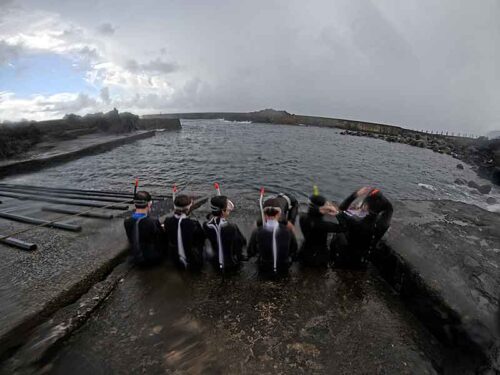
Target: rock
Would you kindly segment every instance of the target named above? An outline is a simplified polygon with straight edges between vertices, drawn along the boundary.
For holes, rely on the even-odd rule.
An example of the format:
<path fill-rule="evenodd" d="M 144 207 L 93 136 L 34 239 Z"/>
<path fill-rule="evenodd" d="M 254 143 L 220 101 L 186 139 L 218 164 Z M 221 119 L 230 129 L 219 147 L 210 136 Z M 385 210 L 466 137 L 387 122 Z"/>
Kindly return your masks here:
<path fill-rule="evenodd" d="M 481 185 L 479 185 L 475 182 L 471 180 L 468 182 L 468 186 L 472 188 L 478 189 L 479 191 L 480 186 Z"/>
<path fill-rule="evenodd" d="M 496 184 L 496 185 L 500 185 L 500 167 L 496 167 L 493 171 L 491 176 L 492 182 Z"/>
<path fill-rule="evenodd" d="M 455 179 L 455 184 L 462 185 L 466 185 L 468 183 L 467 180 L 460 178 Z"/>
<path fill-rule="evenodd" d="M 492 188 L 492 186 L 488 184 L 484 184 L 486 185 L 482 185 L 478 188 L 477 189 L 480 193 L 485 194 L 489 194 Z"/>
<path fill-rule="evenodd" d="M 496 204 L 497 202 L 497 200 L 496 199 L 492 197 L 488 197 L 486 200 L 486 203 L 491 204 Z"/>
<path fill-rule="evenodd" d="M 457 166 L 457 169 L 459 169 L 463 170 L 464 168 L 465 167 L 461 164 L 457 164 L 456 168 Z"/>

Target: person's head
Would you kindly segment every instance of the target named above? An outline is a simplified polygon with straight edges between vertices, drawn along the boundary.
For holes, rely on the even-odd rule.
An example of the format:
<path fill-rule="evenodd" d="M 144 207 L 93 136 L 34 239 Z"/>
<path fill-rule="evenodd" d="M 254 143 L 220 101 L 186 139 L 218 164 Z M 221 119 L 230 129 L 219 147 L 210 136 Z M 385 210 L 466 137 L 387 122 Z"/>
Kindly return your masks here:
<path fill-rule="evenodd" d="M 364 200 L 363 204 L 363 208 L 372 213 L 378 214 L 380 212 L 384 209 L 385 201 L 385 199 L 379 189 L 373 189 L 366 197 Z"/>
<path fill-rule="evenodd" d="M 150 194 L 148 192 L 144 191 L 139 191 L 135 194 L 134 199 L 134 203 L 136 211 L 141 212 L 147 212 L 151 209 L 152 203 L 152 198 Z"/>
<path fill-rule="evenodd" d="M 279 200 L 275 198 L 271 198 L 271 199 L 266 200 L 263 205 L 263 208 L 264 214 L 267 220 L 279 220 L 281 216 L 282 211 Z"/>
<path fill-rule="evenodd" d="M 319 209 L 324 206 L 327 202 L 326 198 L 320 195 L 313 195 L 309 197 L 309 213 L 315 215 L 322 215 L 322 213 Z"/>
<path fill-rule="evenodd" d="M 192 198 L 187 195 L 183 194 L 179 194 L 174 200 L 174 209 L 176 213 L 180 214 L 184 213 L 185 214 L 189 214 L 192 204 Z"/>
<path fill-rule="evenodd" d="M 212 198 L 211 198 L 210 202 L 212 214 L 213 216 L 218 217 L 227 218 L 230 214 L 231 211 L 234 210 L 234 204 L 225 196 L 216 196 Z"/>

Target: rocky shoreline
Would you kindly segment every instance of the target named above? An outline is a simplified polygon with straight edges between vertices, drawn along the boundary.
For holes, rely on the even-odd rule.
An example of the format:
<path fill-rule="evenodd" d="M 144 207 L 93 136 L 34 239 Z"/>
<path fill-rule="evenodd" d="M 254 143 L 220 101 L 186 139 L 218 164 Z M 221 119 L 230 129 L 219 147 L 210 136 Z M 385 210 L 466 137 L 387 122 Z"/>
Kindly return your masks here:
<path fill-rule="evenodd" d="M 343 130 L 340 135 L 360 136 L 384 140 L 390 142 L 406 144 L 411 146 L 429 149 L 435 152 L 443 154 L 447 154 L 459 160 L 471 165 L 473 169 L 479 176 L 489 180 L 496 185 L 500 185 L 500 139 L 489 140 L 483 137 L 477 139 L 453 137 L 422 133 L 410 133 L 398 135 L 379 134 L 370 132 Z M 488 194 L 491 190 L 491 185 L 479 185 L 473 181 L 469 181 L 458 179 L 454 182 L 460 185 L 467 185 L 472 188 L 483 194 Z M 458 163 L 457 168 L 462 169 L 464 168 L 462 164 Z"/>

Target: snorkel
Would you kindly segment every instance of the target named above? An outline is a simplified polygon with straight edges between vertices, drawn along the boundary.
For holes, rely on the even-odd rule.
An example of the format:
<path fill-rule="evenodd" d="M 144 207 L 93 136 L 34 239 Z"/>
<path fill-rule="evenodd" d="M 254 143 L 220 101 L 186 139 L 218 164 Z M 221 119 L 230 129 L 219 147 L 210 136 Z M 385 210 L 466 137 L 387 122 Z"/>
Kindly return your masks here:
<path fill-rule="evenodd" d="M 174 201 L 176 197 L 177 191 L 177 187 L 175 183 L 172 188 L 172 200 Z"/>
<path fill-rule="evenodd" d="M 216 191 L 218 196 L 222 195 L 221 194 L 220 187 L 218 183 L 216 181 L 214 184 L 214 187 Z"/>
<path fill-rule="evenodd" d="M 259 205 L 261 214 L 262 222 L 262 226 L 264 226 L 265 222 L 265 217 L 263 207 L 263 199 L 265 191 L 264 187 L 261 187 L 260 192 Z"/>
<path fill-rule="evenodd" d="M 138 188 L 139 184 L 139 179 L 137 178 L 135 179 L 134 190 L 134 199 L 135 197 L 135 196 L 137 193 Z"/>

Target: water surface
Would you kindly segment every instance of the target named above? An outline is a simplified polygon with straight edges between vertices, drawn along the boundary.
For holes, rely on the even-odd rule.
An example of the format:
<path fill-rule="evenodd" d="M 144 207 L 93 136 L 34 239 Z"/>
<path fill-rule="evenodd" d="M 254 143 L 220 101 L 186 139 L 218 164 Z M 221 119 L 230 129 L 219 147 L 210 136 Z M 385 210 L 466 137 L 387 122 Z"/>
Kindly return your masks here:
<path fill-rule="evenodd" d="M 458 160 L 429 150 L 375 139 L 340 135 L 337 130 L 325 128 L 228 122 L 221 120 L 190 120 L 182 122 L 183 130 L 175 132 L 160 132 L 155 137 L 124 145 L 105 153 L 86 157 L 34 173 L 8 178 L 5 182 L 104 189 L 131 190 L 134 178 L 139 177 L 142 187 L 158 193 L 169 193 L 173 183 L 187 190 L 200 193 L 211 192 L 214 180 L 220 182 L 224 193 L 231 195 L 240 205 L 253 206 L 258 196 L 258 187 L 263 186 L 269 191 L 285 191 L 295 194 L 302 202 L 312 190 L 312 185 L 318 185 L 321 193 L 334 200 L 341 200 L 357 187 L 368 185 L 379 187 L 392 199 L 447 199 L 463 201 L 486 207 L 486 196 L 476 194 L 472 189 L 454 184 L 456 177 L 485 183 L 467 165 L 463 171 L 456 168 Z M 499 196 L 499 188 L 494 188 L 492 196 Z"/>

